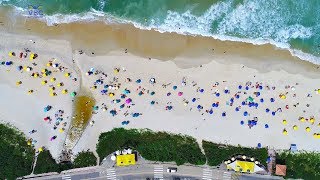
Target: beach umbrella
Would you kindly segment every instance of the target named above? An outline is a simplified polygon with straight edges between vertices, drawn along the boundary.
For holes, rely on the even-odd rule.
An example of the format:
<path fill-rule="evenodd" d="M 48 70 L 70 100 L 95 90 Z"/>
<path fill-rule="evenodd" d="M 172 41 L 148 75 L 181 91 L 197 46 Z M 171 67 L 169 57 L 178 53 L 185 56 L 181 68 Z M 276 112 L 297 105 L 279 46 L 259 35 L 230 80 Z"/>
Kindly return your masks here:
<path fill-rule="evenodd" d="M 227 89 L 225 89 L 224 92 L 226 94 L 230 91 Z"/>
<path fill-rule="evenodd" d="M 253 102 L 254 101 L 254 97 L 253 99 L 250 95 L 247 99 L 247 101 Z"/>
<path fill-rule="evenodd" d="M 150 104 L 153 105 L 155 104 L 155 101 L 151 101 Z"/>
<path fill-rule="evenodd" d="M 59 131 L 61 133 L 65 132 L 64 131 L 64 128 L 60 128 Z"/>
<path fill-rule="evenodd" d="M 286 99 L 286 96 L 282 94 L 280 96 L 281 99 Z"/>
<path fill-rule="evenodd" d="M 311 130 L 311 128 L 310 127 L 306 127 L 305 131 L 306 129 L 306 132 L 310 132 Z"/>
<path fill-rule="evenodd" d="M 272 115 L 275 116 L 276 112 L 274 111 L 273 110 Z"/>
<path fill-rule="evenodd" d="M 262 146 L 261 143 L 258 143 L 257 146 L 259 148 L 263 147 Z M 254 158 L 249 159 L 252 161 L 254 161 Z"/>
<path fill-rule="evenodd" d="M 58 95 L 54 92 L 52 92 L 51 91 L 50 96 L 56 96 Z"/>
<path fill-rule="evenodd" d="M 320 89 L 319 90 L 318 88 L 317 93 L 320 94 Z"/>
<path fill-rule="evenodd" d="M 274 98 L 270 98 L 270 102 L 274 102 L 275 101 Z"/>
<path fill-rule="evenodd" d="M 245 89 L 248 90 L 249 90 L 249 87 L 247 85 Z"/>
<path fill-rule="evenodd" d="M 211 109 L 209 112 L 209 114 L 213 114 L 213 110 Z"/>
<path fill-rule="evenodd" d="M 263 88 L 263 86 L 259 86 L 259 89 L 262 90 Z"/>
<path fill-rule="evenodd" d="M 53 77 L 49 80 L 52 82 L 56 81 L 56 79 L 57 78 Z"/>
<path fill-rule="evenodd" d="M 194 98 L 193 97 L 192 102 L 195 102 L 196 100 L 196 98 Z"/>
<path fill-rule="evenodd" d="M 265 112 L 266 111 L 267 114 L 270 110 L 269 109 L 269 108 L 266 108 Z"/>
<path fill-rule="evenodd" d="M 29 139 L 27 142 L 27 145 L 31 146 L 32 143 Z"/>
<path fill-rule="evenodd" d="M 131 100 L 133 99 L 130 98 L 126 99 L 125 103 L 126 102 L 128 104 L 129 104 L 133 101 Z"/>
<path fill-rule="evenodd" d="M 32 70 L 32 67 L 26 67 L 26 71 L 28 71 L 28 72 Z"/>
<path fill-rule="evenodd" d="M 282 135 L 288 135 L 288 133 L 286 129 L 283 129 L 282 133 L 284 134 Z"/>
<path fill-rule="evenodd" d="M 264 101 L 263 97 L 262 99 L 261 97 L 260 102 L 263 103 Z"/>
<path fill-rule="evenodd" d="M 71 92 L 70 95 L 72 97 L 74 97 L 78 94 L 75 92 Z"/>
<path fill-rule="evenodd" d="M 114 97 L 114 93 L 109 93 L 109 97 Z"/>
<path fill-rule="evenodd" d="M 23 66 L 18 66 L 17 69 L 19 71 L 21 71 L 23 68 Z"/>
<path fill-rule="evenodd" d="M 67 77 L 70 77 L 71 75 L 71 73 L 68 73 L 68 72 L 64 74 L 66 78 Z"/>
<path fill-rule="evenodd" d="M 9 66 L 13 64 L 13 62 L 11 61 L 7 61 L 6 60 L 5 65 Z"/>
<path fill-rule="evenodd" d="M 183 94 L 183 92 L 178 92 L 178 96 L 182 96 Z"/>
<path fill-rule="evenodd" d="M 95 106 L 94 105 L 93 110 L 95 110 L 95 111 L 99 109 L 99 106 Z"/>
<path fill-rule="evenodd" d="M 61 82 L 56 85 L 59 87 L 64 86 L 63 82 Z"/>
<path fill-rule="evenodd" d="M 42 86 L 43 85 L 47 84 L 47 80 L 42 80 L 44 81 L 41 81 Z"/>
<path fill-rule="evenodd" d="M 203 93 L 204 91 L 204 89 L 200 89 L 199 92 Z"/>
<path fill-rule="evenodd" d="M 176 90 L 177 88 L 177 86 L 173 86 L 173 90 Z"/>
<path fill-rule="evenodd" d="M 149 94 L 153 96 L 155 93 L 154 91 L 153 91 Z"/>
<path fill-rule="evenodd" d="M 29 90 L 28 93 L 28 94 L 32 94 L 34 91 L 33 90 Z"/>
<path fill-rule="evenodd" d="M 50 138 L 50 142 L 51 141 L 55 140 L 57 136 L 53 136 Z"/>
<path fill-rule="evenodd" d="M 220 95 L 220 93 L 216 93 L 216 96 L 219 97 Z"/>
<path fill-rule="evenodd" d="M 56 89 L 53 85 L 53 87 L 51 87 L 50 86 L 49 91 L 54 91 Z"/>
<path fill-rule="evenodd" d="M 16 55 L 15 54 L 14 52 L 9 52 L 9 56 L 11 57 Z"/>
<path fill-rule="evenodd" d="M 293 128 L 294 130 L 298 130 L 298 126 L 296 125 L 294 125 Z"/>
<path fill-rule="evenodd" d="M 226 112 L 223 112 L 222 115 L 224 118 L 226 116 Z"/>
<path fill-rule="evenodd" d="M 315 120 L 314 118 L 310 118 L 309 122 L 312 124 L 314 124 Z"/>
<path fill-rule="evenodd" d="M 141 79 L 137 79 L 139 80 L 136 80 L 136 83 L 141 83 Z"/>
<path fill-rule="evenodd" d="M 239 107 L 237 107 L 236 106 L 235 111 L 239 111 Z"/>
<path fill-rule="evenodd" d="M 69 92 L 67 91 L 69 90 L 66 89 L 62 90 L 63 95 L 64 94 L 67 94 Z"/>
<path fill-rule="evenodd" d="M 243 100 L 241 104 L 244 105 L 247 103 L 244 101 Z"/>
<path fill-rule="evenodd" d="M 265 128 L 269 128 L 269 125 L 267 124 L 265 124 Z"/>
<path fill-rule="evenodd" d="M 282 121 L 283 125 L 287 125 L 287 120 L 284 120 Z"/>
<path fill-rule="evenodd" d="M 240 85 L 239 84 L 238 89 L 242 89 L 242 86 Z"/>
<path fill-rule="evenodd" d="M 152 78 L 148 81 L 152 84 L 156 83 L 156 82 L 155 78 Z"/>
<path fill-rule="evenodd" d="M 39 147 L 38 149 L 39 153 L 43 152 L 43 147 Z"/>
<path fill-rule="evenodd" d="M 240 97 L 240 95 L 237 94 L 236 97 L 238 100 Z"/>
<path fill-rule="evenodd" d="M 244 121 L 243 120 L 239 122 L 241 123 L 239 124 L 244 125 Z"/>
<path fill-rule="evenodd" d="M 299 119 L 301 122 L 305 122 L 305 118 L 304 117 L 300 117 Z"/>
<path fill-rule="evenodd" d="M 18 86 L 22 84 L 22 81 L 17 81 L 16 84 Z"/>
<path fill-rule="evenodd" d="M 242 114 L 245 116 L 249 115 L 248 114 L 248 112 L 246 111 Z"/>

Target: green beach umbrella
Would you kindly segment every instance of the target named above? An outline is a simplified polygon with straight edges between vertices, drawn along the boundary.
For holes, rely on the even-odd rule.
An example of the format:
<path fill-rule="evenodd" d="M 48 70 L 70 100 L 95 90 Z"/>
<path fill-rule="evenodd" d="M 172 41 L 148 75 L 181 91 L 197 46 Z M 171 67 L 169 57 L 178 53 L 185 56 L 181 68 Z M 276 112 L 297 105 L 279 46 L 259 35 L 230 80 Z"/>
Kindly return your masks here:
<path fill-rule="evenodd" d="M 75 92 L 71 92 L 70 95 L 71 97 L 75 97 L 77 93 Z"/>

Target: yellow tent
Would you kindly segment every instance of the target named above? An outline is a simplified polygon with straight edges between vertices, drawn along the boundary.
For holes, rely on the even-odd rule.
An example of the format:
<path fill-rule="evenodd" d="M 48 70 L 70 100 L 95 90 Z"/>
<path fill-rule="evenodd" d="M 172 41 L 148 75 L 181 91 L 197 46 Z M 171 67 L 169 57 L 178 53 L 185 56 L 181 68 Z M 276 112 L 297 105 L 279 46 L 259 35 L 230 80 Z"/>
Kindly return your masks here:
<path fill-rule="evenodd" d="M 135 154 L 128 154 L 124 155 L 118 155 L 116 156 L 116 160 L 117 166 L 122 166 L 135 165 L 136 163 L 135 158 Z"/>
<path fill-rule="evenodd" d="M 229 164 L 227 164 L 227 169 L 232 169 L 237 172 L 254 173 L 256 171 L 263 170 L 260 167 L 256 166 L 257 165 L 253 162 L 243 161 L 237 160 Z"/>

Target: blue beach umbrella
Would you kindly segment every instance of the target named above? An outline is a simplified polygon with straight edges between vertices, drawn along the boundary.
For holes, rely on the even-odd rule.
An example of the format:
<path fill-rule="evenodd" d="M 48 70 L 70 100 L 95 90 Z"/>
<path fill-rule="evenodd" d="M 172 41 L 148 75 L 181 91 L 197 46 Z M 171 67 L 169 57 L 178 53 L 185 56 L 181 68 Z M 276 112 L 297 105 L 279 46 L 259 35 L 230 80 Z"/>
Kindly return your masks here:
<path fill-rule="evenodd" d="M 176 90 L 177 88 L 177 86 L 173 86 L 173 90 Z"/>
<path fill-rule="evenodd" d="M 209 112 L 209 114 L 213 114 L 213 110 L 211 109 Z"/>
<path fill-rule="evenodd" d="M 249 90 L 249 87 L 247 85 L 245 89 L 248 90 Z"/>
<path fill-rule="evenodd" d="M 265 112 L 266 111 L 267 114 L 270 110 L 269 108 L 266 108 Z"/>
<path fill-rule="evenodd" d="M 244 101 L 243 100 L 242 105 L 245 105 L 247 103 Z"/>
<path fill-rule="evenodd" d="M 154 95 L 155 93 L 153 90 L 150 94 L 150 95 Z"/>
<path fill-rule="evenodd" d="M 226 88 L 224 91 L 225 95 L 226 94 L 229 92 Z"/>
<path fill-rule="evenodd" d="M 137 79 L 139 80 L 136 80 L 136 83 L 141 83 L 141 79 Z"/>
<path fill-rule="evenodd" d="M 238 89 L 242 89 L 242 86 L 240 85 L 239 84 Z"/>
<path fill-rule="evenodd" d="M 236 97 L 238 100 L 240 97 L 240 95 L 237 94 Z"/>
<path fill-rule="evenodd" d="M 150 104 L 153 105 L 155 104 L 155 101 L 151 101 Z"/>
<path fill-rule="evenodd" d="M 196 98 L 194 98 L 193 97 L 192 102 L 195 102 L 196 100 Z"/>
<path fill-rule="evenodd" d="M 248 112 L 246 111 L 242 114 L 245 116 L 249 115 L 248 114 Z"/>
<path fill-rule="evenodd" d="M 260 92 L 257 92 L 256 95 L 257 97 L 260 96 Z"/>
<path fill-rule="evenodd" d="M 274 98 L 270 98 L 270 101 L 273 102 L 276 100 Z"/>
<path fill-rule="evenodd" d="M 202 89 L 198 90 L 202 93 L 204 92 L 204 89 Z"/>
<path fill-rule="evenodd" d="M 262 90 L 264 88 L 261 86 L 259 86 L 259 89 Z"/>
<path fill-rule="evenodd" d="M 267 124 L 265 124 L 265 128 L 269 128 L 269 125 Z"/>
<path fill-rule="evenodd" d="M 275 116 L 276 112 L 272 112 L 272 115 Z"/>
<path fill-rule="evenodd" d="M 224 118 L 226 116 L 226 112 L 223 112 L 222 115 Z"/>
<path fill-rule="evenodd" d="M 213 102 L 212 107 L 215 107 L 217 105 L 214 103 Z"/>
<path fill-rule="evenodd" d="M 239 111 L 239 108 L 237 107 L 236 106 L 235 111 Z"/>
<path fill-rule="evenodd" d="M 260 102 L 263 103 L 264 101 L 263 97 L 262 99 L 261 97 Z"/>
<path fill-rule="evenodd" d="M 239 122 L 241 123 L 239 124 L 244 125 L 244 121 L 243 120 Z"/>
<path fill-rule="evenodd" d="M 259 148 L 261 148 L 262 147 L 261 143 L 258 143 L 257 146 Z"/>
<path fill-rule="evenodd" d="M 220 93 L 216 93 L 216 96 L 219 97 L 220 95 Z"/>

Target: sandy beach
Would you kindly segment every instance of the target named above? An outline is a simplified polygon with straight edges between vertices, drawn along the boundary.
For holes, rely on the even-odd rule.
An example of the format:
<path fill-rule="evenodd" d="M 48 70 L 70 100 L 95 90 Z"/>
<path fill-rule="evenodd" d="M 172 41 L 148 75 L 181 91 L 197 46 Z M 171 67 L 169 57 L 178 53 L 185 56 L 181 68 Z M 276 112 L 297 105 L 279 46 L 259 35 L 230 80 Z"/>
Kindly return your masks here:
<path fill-rule="evenodd" d="M 2 26 L 0 45 L 0 53 L 1 61 L 12 61 L 13 65 L 0 65 L 1 104 L 1 120 L 14 125 L 36 141 L 35 147 L 47 146 L 55 158 L 63 148 L 71 119 L 73 102 L 70 93 L 79 91 L 81 78 L 81 88 L 88 89 L 96 100 L 96 105 L 92 119 L 93 123 L 87 127 L 79 141 L 73 149 L 74 154 L 83 150 L 90 149 L 94 151 L 100 133 L 110 130 L 115 127 L 136 128 L 147 128 L 158 131 L 165 131 L 190 135 L 196 138 L 200 143 L 202 139 L 220 143 L 255 147 L 259 144 L 277 149 L 288 149 L 291 144 L 297 144 L 298 150 L 320 151 L 319 138 L 315 138 L 314 134 L 320 133 L 320 97 L 318 93 L 320 78 L 318 66 L 291 56 L 289 52 L 275 48 L 270 45 L 256 46 L 249 44 L 214 40 L 209 38 L 185 36 L 172 33 L 138 30 L 128 25 L 108 26 L 93 22 L 89 28 L 81 23 L 47 27 L 40 22 L 28 20 L 28 23 L 18 24 L 21 28 L 11 29 L 6 25 Z M 63 110 L 63 119 L 56 129 L 53 129 L 55 123 L 55 113 L 59 110 Z M 53 73 L 47 77 L 31 77 L 32 73 L 40 72 L 45 68 Z M 19 58 L 20 52 L 24 52 L 25 47 L 31 51 L 26 58 Z M 32 67 L 31 71 L 17 70 L 17 66 Z M 29 59 L 30 53 L 35 53 L 39 56 L 31 61 Z M 53 106 L 49 112 L 43 112 L 46 105 Z M 43 118 L 48 116 L 54 119 L 51 124 Z M 51 60 L 53 64 L 58 63 L 57 67 L 46 66 Z M 122 121 L 130 121 L 128 125 L 122 125 Z M 9 52 L 15 52 L 15 56 L 8 56 Z M 31 94 L 27 94 L 30 89 L 35 91 Z M 36 133 L 28 134 L 35 128 Z M 57 96 L 49 96 L 54 91 Z M 58 130 L 62 128 L 66 129 L 62 133 Z M 71 73 L 67 78 L 64 73 Z M 57 86 L 62 81 L 64 86 Z M 44 80 L 49 81 L 42 86 Z M 53 136 L 57 136 L 54 140 L 50 140 Z M 50 91 L 53 85 L 56 89 Z M 67 88 L 68 93 L 62 93 Z M 57 80 L 51 81 L 54 76 Z M 16 86 L 18 81 L 23 82 Z M 62 70 L 58 67 L 68 68 Z M 94 34 L 97 29 L 101 30 Z"/>

